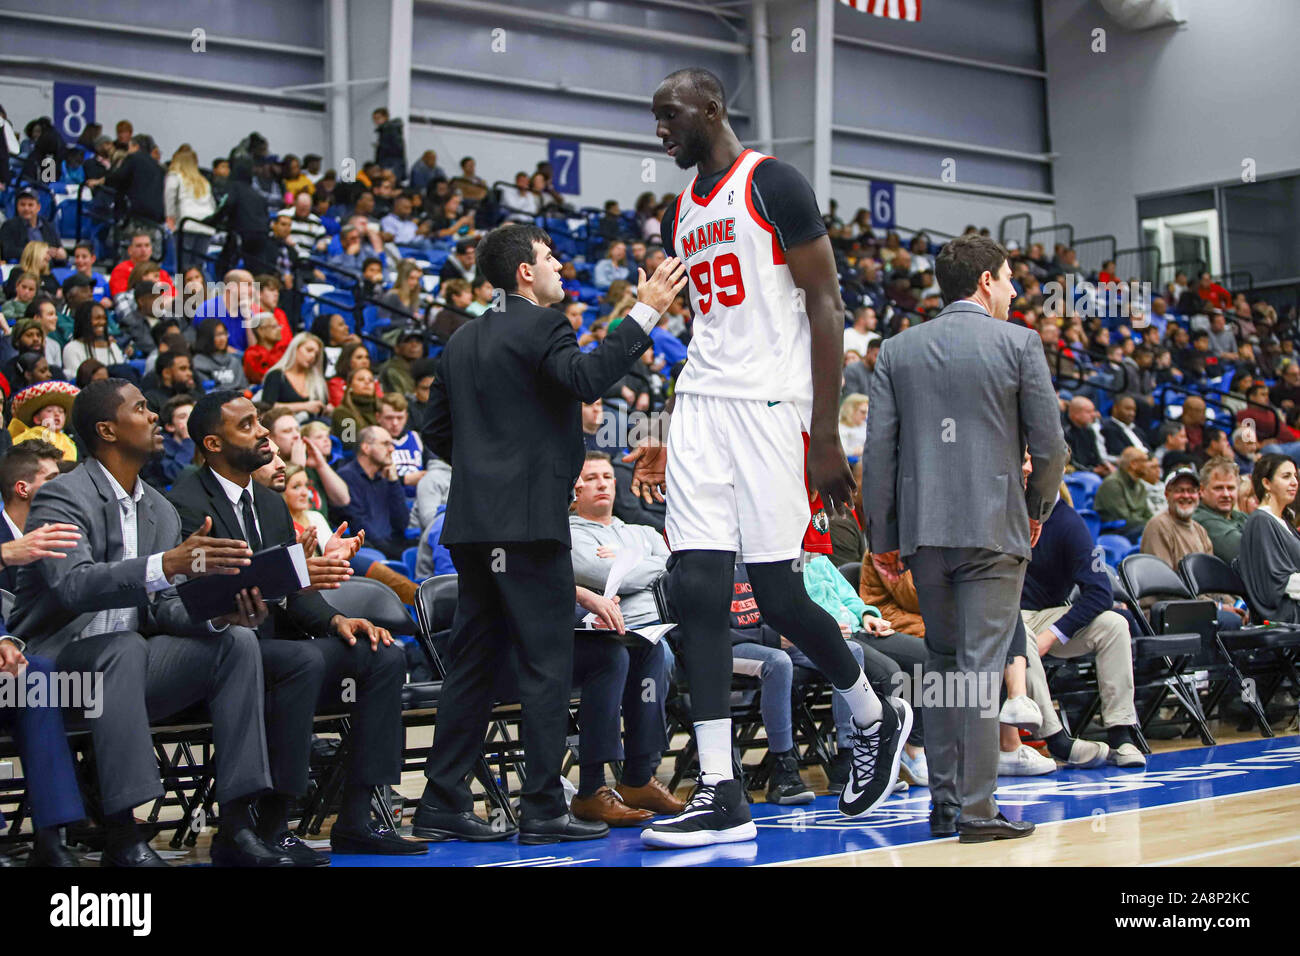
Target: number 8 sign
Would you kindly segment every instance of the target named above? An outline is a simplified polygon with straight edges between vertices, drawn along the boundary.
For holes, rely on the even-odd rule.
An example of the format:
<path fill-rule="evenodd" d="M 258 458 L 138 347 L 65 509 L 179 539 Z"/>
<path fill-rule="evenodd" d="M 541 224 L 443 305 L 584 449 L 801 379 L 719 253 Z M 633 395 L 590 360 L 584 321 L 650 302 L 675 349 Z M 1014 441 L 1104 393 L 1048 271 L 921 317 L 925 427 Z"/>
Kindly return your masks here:
<path fill-rule="evenodd" d="M 96 91 L 95 86 L 57 82 L 54 85 L 54 124 L 61 136 L 69 143 L 77 141 L 88 125 L 95 122 Z"/>

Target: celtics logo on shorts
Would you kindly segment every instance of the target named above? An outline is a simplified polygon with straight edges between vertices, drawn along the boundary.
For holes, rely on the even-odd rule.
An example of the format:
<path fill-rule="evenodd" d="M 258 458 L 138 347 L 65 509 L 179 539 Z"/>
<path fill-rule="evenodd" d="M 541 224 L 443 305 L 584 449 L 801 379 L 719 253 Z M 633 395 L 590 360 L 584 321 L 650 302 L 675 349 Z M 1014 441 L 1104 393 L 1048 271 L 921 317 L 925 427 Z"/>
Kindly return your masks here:
<path fill-rule="evenodd" d="M 824 509 L 819 509 L 812 517 L 812 523 L 814 530 L 823 535 L 829 531 L 829 520 Z"/>

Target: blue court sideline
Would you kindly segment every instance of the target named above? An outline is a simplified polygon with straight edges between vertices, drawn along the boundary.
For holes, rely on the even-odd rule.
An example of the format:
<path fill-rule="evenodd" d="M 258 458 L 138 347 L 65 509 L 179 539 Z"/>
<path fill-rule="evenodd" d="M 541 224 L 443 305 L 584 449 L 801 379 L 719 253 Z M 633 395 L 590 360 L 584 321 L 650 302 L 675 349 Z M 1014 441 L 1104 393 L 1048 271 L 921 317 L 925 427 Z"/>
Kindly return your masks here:
<path fill-rule="evenodd" d="M 428 856 L 413 859 L 367 856 L 334 857 L 333 866 L 478 866 L 501 867 L 562 866 L 743 866 L 775 863 L 928 841 L 929 791 L 919 787 L 892 798 L 867 820 L 849 820 L 837 813 L 835 797 L 824 796 L 798 809 L 757 803 L 751 807 L 760 832 L 756 842 L 683 851 L 643 851 L 637 829 L 614 830 L 605 841 L 536 847 L 520 846 L 512 841 L 499 844 L 431 844 Z M 1300 737 L 1290 736 L 1151 755 L 1146 770 L 1060 771 L 1042 778 L 1002 778 L 996 796 L 1006 816 L 1040 823 L 1088 817 L 1095 814 L 1138 810 L 1300 783 Z"/>

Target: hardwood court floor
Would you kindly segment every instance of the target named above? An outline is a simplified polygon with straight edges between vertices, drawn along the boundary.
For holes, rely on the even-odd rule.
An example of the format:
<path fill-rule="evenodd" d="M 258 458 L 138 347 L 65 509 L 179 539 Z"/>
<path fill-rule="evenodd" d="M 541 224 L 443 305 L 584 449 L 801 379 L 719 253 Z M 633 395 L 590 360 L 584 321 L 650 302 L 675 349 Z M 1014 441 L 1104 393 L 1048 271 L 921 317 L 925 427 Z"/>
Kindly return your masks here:
<path fill-rule="evenodd" d="M 1300 784 L 1259 791 L 1197 799 L 1191 802 L 1110 813 L 1102 817 L 1040 824 L 1033 836 L 1017 841 L 960 846 L 955 838 L 776 864 L 786 866 L 1300 866 Z"/>

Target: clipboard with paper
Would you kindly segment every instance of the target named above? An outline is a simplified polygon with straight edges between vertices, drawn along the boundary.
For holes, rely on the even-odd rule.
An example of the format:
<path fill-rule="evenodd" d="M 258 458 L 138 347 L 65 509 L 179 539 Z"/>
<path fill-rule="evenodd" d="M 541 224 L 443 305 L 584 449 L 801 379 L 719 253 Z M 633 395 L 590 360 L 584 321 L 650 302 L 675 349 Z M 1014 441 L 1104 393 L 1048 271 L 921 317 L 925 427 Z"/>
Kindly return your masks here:
<path fill-rule="evenodd" d="M 607 578 L 603 596 L 611 600 L 617 594 L 628 574 L 641 562 L 645 555 L 643 549 L 637 544 L 633 543 L 619 551 L 616 555 Z M 627 628 L 627 634 L 638 636 L 652 643 L 658 643 L 664 635 L 674 628 L 675 624 L 660 624 Z M 608 634 L 617 633 L 596 627 L 597 618 L 594 613 L 588 613 L 582 620 L 580 630 L 588 630 Z"/>

